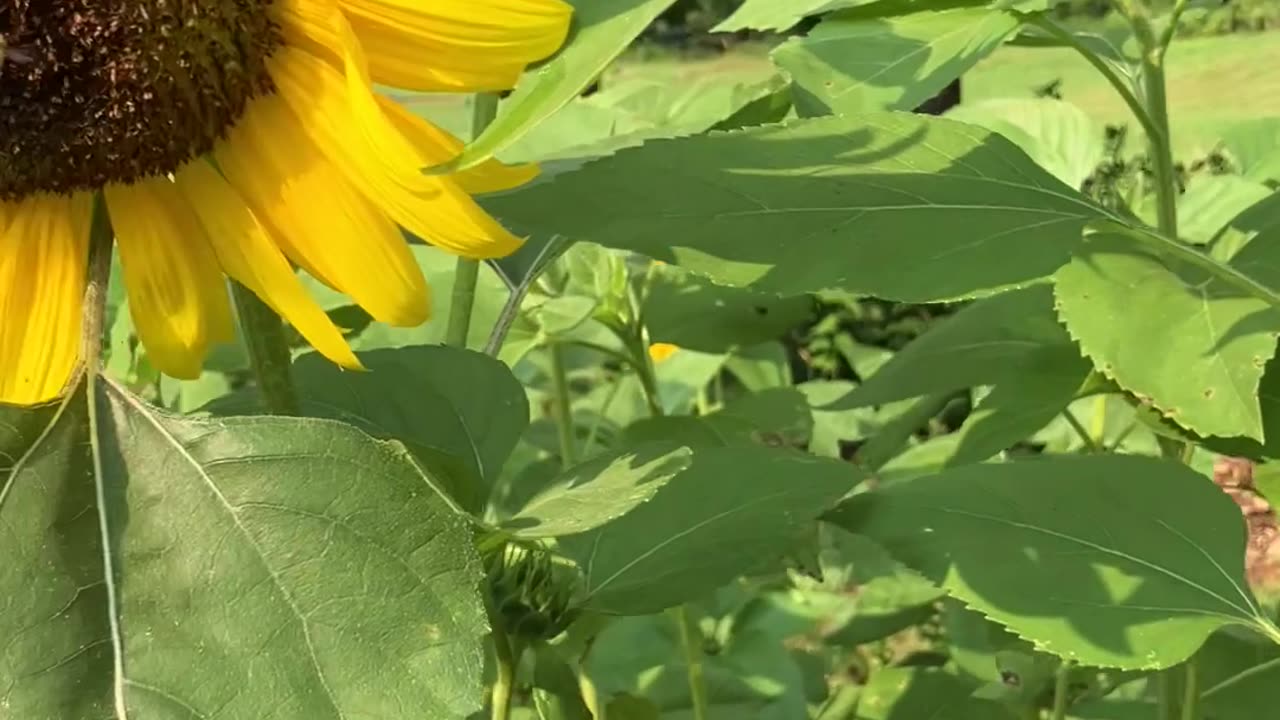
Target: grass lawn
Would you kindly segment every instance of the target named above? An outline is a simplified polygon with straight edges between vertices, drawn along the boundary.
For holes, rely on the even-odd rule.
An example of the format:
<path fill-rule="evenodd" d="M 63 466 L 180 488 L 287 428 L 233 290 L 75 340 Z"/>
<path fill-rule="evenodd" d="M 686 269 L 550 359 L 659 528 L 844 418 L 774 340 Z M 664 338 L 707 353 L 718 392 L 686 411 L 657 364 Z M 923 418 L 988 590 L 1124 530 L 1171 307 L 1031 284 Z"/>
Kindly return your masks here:
<path fill-rule="evenodd" d="M 1183 156 L 1202 151 L 1214 145 L 1219 127 L 1238 121 L 1263 116 L 1280 116 L 1280 32 L 1186 39 L 1176 41 L 1168 59 L 1167 75 L 1171 118 L 1176 154 Z M 1060 77 L 1063 98 L 1083 108 L 1101 123 L 1127 122 L 1130 118 L 1127 108 L 1110 86 L 1082 59 L 1069 49 L 1004 47 L 980 64 L 964 77 L 964 98 L 970 100 L 1031 95 L 1034 89 Z"/>
<path fill-rule="evenodd" d="M 1237 121 L 1264 116 L 1280 116 L 1280 32 L 1185 39 L 1176 42 L 1168 60 L 1169 98 L 1176 156 L 1193 157 L 1211 148 L 1218 139 L 1218 129 Z M 1129 122 L 1128 110 L 1107 82 L 1071 49 L 1003 47 L 964 76 L 964 100 L 1031 96 L 1036 88 L 1060 78 L 1064 98 L 1084 109 L 1100 123 Z M 748 46 L 724 55 L 696 60 L 628 55 L 607 72 L 606 85 L 638 77 L 675 85 L 719 76 L 727 83 L 759 81 L 774 73 L 765 47 Z M 418 96 L 408 100 L 454 132 L 466 136 L 470 115 L 457 97 Z"/>

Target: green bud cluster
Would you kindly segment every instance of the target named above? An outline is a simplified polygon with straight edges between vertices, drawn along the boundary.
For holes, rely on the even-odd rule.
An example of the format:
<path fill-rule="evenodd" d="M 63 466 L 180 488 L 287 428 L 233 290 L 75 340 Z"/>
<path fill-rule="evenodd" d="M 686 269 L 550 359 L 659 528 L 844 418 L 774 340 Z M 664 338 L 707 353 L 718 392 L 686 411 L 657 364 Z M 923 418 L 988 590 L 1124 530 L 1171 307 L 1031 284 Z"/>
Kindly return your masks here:
<path fill-rule="evenodd" d="M 528 642 L 551 639 L 563 632 L 578 615 L 573 602 L 577 589 L 578 575 L 569 567 L 556 563 L 553 554 L 542 548 L 508 543 L 485 557 L 489 588 L 494 606 L 508 634 Z"/>

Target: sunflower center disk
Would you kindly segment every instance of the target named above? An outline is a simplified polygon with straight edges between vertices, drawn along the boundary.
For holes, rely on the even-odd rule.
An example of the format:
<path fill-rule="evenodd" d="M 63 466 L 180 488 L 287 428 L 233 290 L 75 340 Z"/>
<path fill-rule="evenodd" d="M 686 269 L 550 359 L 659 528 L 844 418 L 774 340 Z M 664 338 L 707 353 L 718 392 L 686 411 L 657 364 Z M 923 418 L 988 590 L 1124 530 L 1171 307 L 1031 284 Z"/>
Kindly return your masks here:
<path fill-rule="evenodd" d="M 0 199 L 15 200 L 39 192 L 63 193 L 168 173 L 209 150 L 240 116 L 250 99 L 273 90 L 265 63 L 281 41 L 277 26 L 272 21 L 271 0 L 7 0 L 0 4 L 0 32 L 5 42 L 5 60 L 0 70 Z"/>

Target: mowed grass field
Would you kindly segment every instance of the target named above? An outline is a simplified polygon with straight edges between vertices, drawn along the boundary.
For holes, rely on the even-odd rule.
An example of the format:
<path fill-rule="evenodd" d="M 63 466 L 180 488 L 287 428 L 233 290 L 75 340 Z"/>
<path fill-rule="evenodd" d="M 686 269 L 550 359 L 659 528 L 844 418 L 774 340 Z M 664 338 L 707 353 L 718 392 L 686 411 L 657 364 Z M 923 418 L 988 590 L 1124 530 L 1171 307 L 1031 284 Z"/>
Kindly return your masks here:
<path fill-rule="evenodd" d="M 1188 159 L 1202 155 L 1216 144 L 1221 127 L 1256 117 L 1280 116 L 1280 32 L 1183 39 L 1176 41 L 1168 60 L 1167 77 L 1176 156 Z M 1064 99 L 1081 107 L 1099 123 L 1132 123 L 1126 106 L 1107 82 L 1071 49 L 1005 46 L 963 76 L 963 95 L 966 103 L 985 99 L 1031 97 L 1036 89 L 1059 79 Z M 774 73 L 764 46 L 748 46 L 714 58 L 693 60 L 664 56 L 656 58 L 640 53 L 627 55 L 605 74 L 605 85 L 645 78 L 675 87 L 711 82 L 740 83 L 762 80 Z M 469 112 L 458 96 L 418 96 L 401 99 L 461 136 L 469 134 Z M 1139 151 L 1137 142 L 1129 149 Z"/>
<path fill-rule="evenodd" d="M 1179 39 L 1168 57 L 1167 77 L 1175 150 L 1180 157 L 1203 152 L 1213 146 L 1223 125 L 1264 116 L 1280 116 L 1280 32 Z M 1068 49 L 1004 46 L 963 77 L 964 101 L 1032 96 L 1035 90 L 1059 78 L 1063 97 L 1088 112 L 1099 123 L 1130 123 L 1129 110 L 1110 85 L 1079 55 Z M 763 78 L 772 72 L 765 49 L 752 48 L 713 59 L 683 62 L 671 60 L 620 63 L 611 74 L 618 76 L 650 75 L 678 81 L 709 75 L 723 75 L 728 82 Z"/>

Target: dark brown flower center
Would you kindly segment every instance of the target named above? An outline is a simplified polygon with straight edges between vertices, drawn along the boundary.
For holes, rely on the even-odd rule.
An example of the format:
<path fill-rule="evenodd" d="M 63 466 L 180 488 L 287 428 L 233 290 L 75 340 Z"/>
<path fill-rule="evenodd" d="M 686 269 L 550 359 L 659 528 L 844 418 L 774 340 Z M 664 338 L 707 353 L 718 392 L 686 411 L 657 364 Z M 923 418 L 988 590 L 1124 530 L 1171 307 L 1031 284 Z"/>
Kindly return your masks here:
<path fill-rule="evenodd" d="M 169 173 L 209 149 L 235 123 L 252 97 L 272 91 L 266 62 L 281 40 L 271 15 L 272 0 L 0 0 L 0 33 L 4 40 L 4 62 L 0 70 L 0 199 L 14 200 L 38 192 L 62 193 Z"/>

